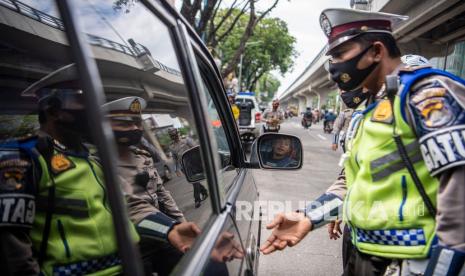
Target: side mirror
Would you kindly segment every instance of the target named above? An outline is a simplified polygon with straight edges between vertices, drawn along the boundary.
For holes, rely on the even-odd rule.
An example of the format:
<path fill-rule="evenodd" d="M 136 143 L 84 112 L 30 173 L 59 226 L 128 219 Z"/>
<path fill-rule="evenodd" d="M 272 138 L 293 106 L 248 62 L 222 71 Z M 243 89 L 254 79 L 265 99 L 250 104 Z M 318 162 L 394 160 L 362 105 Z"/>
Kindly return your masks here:
<path fill-rule="evenodd" d="M 205 175 L 200 152 L 200 147 L 196 146 L 184 152 L 181 159 L 183 171 L 185 175 L 188 182 L 197 182 L 205 179 Z"/>
<path fill-rule="evenodd" d="M 252 163 L 258 161 L 260 168 L 267 169 L 273 169 L 296 170 L 301 168 L 303 164 L 303 156 L 302 143 L 298 137 L 291 135 L 275 133 L 266 133 L 257 138 L 256 144 L 254 145 L 251 159 Z"/>

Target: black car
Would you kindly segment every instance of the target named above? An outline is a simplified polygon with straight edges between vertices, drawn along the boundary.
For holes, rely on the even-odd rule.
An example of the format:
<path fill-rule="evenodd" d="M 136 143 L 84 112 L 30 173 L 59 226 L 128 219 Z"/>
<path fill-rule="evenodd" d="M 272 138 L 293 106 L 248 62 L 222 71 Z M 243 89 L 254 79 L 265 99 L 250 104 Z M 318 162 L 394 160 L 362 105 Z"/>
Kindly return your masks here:
<path fill-rule="evenodd" d="M 95 145 L 105 174 L 105 185 L 118 239 L 119 251 L 125 274 L 141 275 L 142 268 L 128 236 L 129 230 L 121 193 L 115 184 L 119 183 L 115 167 L 118 162 L 112 135 L 100 107 L 104 102 L 130 96 L 138 96 L 148 102 L 143 114 L 165 114 L 177 122 L 176 128 L 196 145 L 177 159 L 178 164 L 184 164 L 183 170 L 165 185 L 188 221 L 194 222 L 202 231 L 190 250 L 183 256 L 173 271 L 174 275 L 257 275 L 261 224 L 260 211 L 253 206 L 258 199 L 258 192 L 251 170 L 263 168 L 276 169 L 285 168 L 262 159 L 272 153 L 274 139 L 292 139 L 295 146 L 293 156 L 297 161 L 284 169 L 299 169 L 302 164 L 300 141 L 294 137 L 277 134 L 268 134 L 257 139 L 252 155 L 254 162 L 248 161 L 242 146 L 240 136 L 228 103 L 218 68 L 206 47 L 188 24 L 171 5 L 164 1 L 130 1 L 130 5 L 119 8 L 112 3 L 121 1 L 28 1 L 29 5 L 17 0 L 0 1 L 0 60 L 0 85 L 2 96 L 0 103 L 0 138 L 9 140 L 33 135 L 37 130 L 37 99 L 21 94 L 28 86 L 58 69 L 73 63 L 78 68 L 80 85 L 86 100 L 87 119 L 92 132 L 88 142 Z M 199 183 L 208 189 L 208 197 L 199 208 L 194 208 L 193 187 L 192 183 Z M 169 137 L 159 138 L 154 137 L 148 140 L 158 148 L 171 148 L 175 146 Z"/>

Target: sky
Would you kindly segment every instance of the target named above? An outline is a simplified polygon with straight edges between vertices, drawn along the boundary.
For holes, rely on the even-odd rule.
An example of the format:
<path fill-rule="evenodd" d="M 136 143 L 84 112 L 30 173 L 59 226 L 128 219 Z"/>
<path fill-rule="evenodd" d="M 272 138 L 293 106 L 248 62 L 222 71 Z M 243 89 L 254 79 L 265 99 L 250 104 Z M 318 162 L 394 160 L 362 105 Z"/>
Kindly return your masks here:
<path fill-rule="evenodd" d="M 295 48 L 299 55 L 294 61 L 295 63 L 293 71 L 288 73 L 283 77 L 277 72 L 273 72 L 276 77 L 280 80 L 281 85 L 278 91 L 278 95 L 288 88 L 292 83 L 305 69 L 326 44 L 326 37 L 320 28 L 319 21 L 319 16 L 322 10 L 329 8 L 349 8 L 350 0 L 280 0 L 276 8 L 271 12 L 270 16 L 280 18 L 287 22 L 290 34 L 296 38 Z M 273 0 L 260 0 L 258 6 L 262 10 L 273 3 Z"/>

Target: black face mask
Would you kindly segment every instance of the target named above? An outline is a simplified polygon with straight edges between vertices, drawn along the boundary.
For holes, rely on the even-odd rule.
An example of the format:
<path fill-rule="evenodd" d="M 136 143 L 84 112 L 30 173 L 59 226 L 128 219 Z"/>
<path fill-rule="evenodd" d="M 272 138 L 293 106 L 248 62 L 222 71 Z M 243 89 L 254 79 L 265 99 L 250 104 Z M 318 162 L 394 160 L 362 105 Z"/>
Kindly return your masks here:
<path fill-rule="evenodd" d="M 338 87 L 342 90 L 347 91 L 351 91 L 357 88 L 376 67 L 379 63 L 374 61 L 371 65 L 364 69 L 357 69 L 357 64 L 361 59 L 373 46 L 373 44 L 364 50 L 359 54 L 351 59 L 344 62 L 336 63 L 329 63 L 329 72 L 333 81 L 337 83 Z"/>
<path fill-rule="evenodd" d="M 352 91 L 348 91 L 344 92 L 340 95 L 342 100 L 347 107 L 353 109 L 357 108 L 363 101 L 367 99 L 369 93 L 368 92 L 364 93 L 362 88 L 357 89 Z"/>
<path fill-rule="evenodd" d="M 117 142 L 117 143 L 128 146 L 138 144 L 141 140 L 144 131 L 137 129 L 133 130 L 123 131 L 114 131 L 115 138 Z"/>
<path fill-rule="evenodd" d="M 70 133 L 70 135 L 74 135 L 78 134 L 82 137 L 83 136 L 89 136 L 90 134 L 90 128 L 87 121 L 87 117 L 85 113 L 85 110 L 75 110 L 63 109 L 63 111 L 70 114 L 73 118 L 72 120 L 59 120 L 58 123 L 62 129 L 61 128 L 62 131 Z"/>

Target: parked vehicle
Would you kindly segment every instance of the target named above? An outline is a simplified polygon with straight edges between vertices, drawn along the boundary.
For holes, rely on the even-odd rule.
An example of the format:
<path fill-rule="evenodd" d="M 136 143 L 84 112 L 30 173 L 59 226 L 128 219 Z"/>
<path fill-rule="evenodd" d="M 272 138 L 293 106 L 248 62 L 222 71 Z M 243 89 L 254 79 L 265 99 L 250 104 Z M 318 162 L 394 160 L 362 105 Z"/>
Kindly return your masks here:
<path fill-rule="evenodd" d="M 254 202 L 258 201 L 258 191 L 251 170 L 261 168 L 294 170 L 302 167 L 302 150 L 299 138 L 281 134 L 267 134 L 257 139 L 249 161 L 241 142 L 246 132 L 257 138 L 257 124 L 260 120 L 256 102 L 248 96 L 238 96 L 250 109 L 250 114 L 244 113 L 243 122 L 238 130 L 223 88 L 221 75 L 207 48 L 186 21 L 167 1 L 135 1 L 126 9 L 114 9 L 114 1 L 100 1 L 94 5 L 86 1 L 28 1 L 28 5 L 16 0 L 1 1 L 0 44 L 0 90 L 3 96 L 0 102 L 0 146 L 15 140 L 34 137 L 37 131 L 39 119 L 37 98 L 23 93 L 32 84 L 73 63 L 78 77 L 75 81 L 62 83 L 47 92 L 60 93 L 77 93 L 86 100 L 79 107 L 84 109 L 82 121 L 90 130 L 83 137 L 93 151 L 84 156 L 99 164 L 105 180 L 93 189 L 106 195 L 100 199 L 113 218 L 109 224 L 115 231 L 117 254 L 113 254 L 118 262 L 120 257 L 124 275 L 144 275 L 143 268 L 130 234 L 132 226 L 126 214 L 117 167 L 119 161 L 112 132 L 101 106 L 105 102 L 131 96 L 143 97 L 146 108 L 141 107 L 141 102 L 134 100 L 130 110 L 145 115 L 160 114 L 179 119 L 174 127 L 182 130 L 182 137 L 196 145 L 182 154 L 182 173 L 173 178 L 166 187 L 188 222 L 194 223 L 202 230 L 188 251 L 176 260 L 172 275 L 257 275 L 260 251 L 261 211 Z M 75 242 L 90 233 L 82 232 L 78 240 L 72 237 L 75 218 L 70 215 L 75 213 L 93 217 L 91 201 L 74 200 L 72 196 L 59 202 L 73 202 L 65 221 L 59 221 L 60 233 L 55 230 L 56 221 L 55 214 L 48 216 L 53 222 L 51 234 L 56 236 L 60 244 L 53 247 L 69 254 L 78 246 Z M 270 162 L 267 158 L 272 152 L 274 140 L 287 139 L 293 142 L 293 158 L 286 164 Z M 208 196 L 199 208 L 194 208 L 193 187 L 196 183 L 208 188 Z M 56 165 L 59 172 L 74 168 L 72 162 L 62 157 Z M 162 148 L 170 148 L 172 141 L 165 137 L 157 137 L 156 143 Z M 41 192 L 45 200 L 42 210 L 37 209 L 37 213 L 51 210 L 46 190 Z M 239 220 L 235 214 L 246 204 L 252 208 Z M 35 233 L 42 234 L 42 222 L 30 224 Z M 63 257 L 59 265 L 70 265 L 71 257 Z M 64 230 L 68 231 L 66 237 L 74 243 L 60 242 L 64 237 Z M 95 240 L 96 245 L 91 250 L 99 250 L 102 246 L 100 240 Z M 29 186 L 29 175 L 24 180 L 20 171 L 17 175 Z M 139 149 L 134 149 L 142 156 L 152 156 Z M 57 190 L 57 195 L 68 193 L 70 189 Z M 77 255 L 71 255 L 73 261 L 81 261 Z M 137 174 L 145 177 L 145 185 L 151 175 Z M 33 238 L 35 249 L 41 246 Z M 16 231 L 11 228 L 3 231 Z M 89 249 L 83 245 L 81 250 Z"/>
<path fill-rule="evenodd" d="M 260 129 L 262 124 L 261 119 L 262 113 L 255 97 L 255 94 L 251 92 L 241 92 L 236 95 L 236 105 L 238 106 L 240 111 L 238 123 L 240 133 L 245 149 L 249 152 L 251 145 L 260 134 Z"/>

